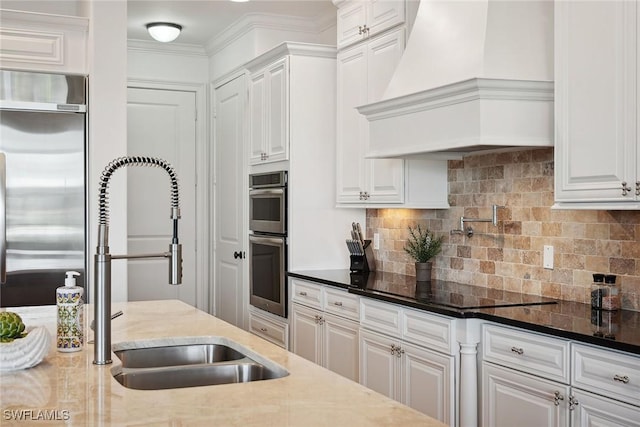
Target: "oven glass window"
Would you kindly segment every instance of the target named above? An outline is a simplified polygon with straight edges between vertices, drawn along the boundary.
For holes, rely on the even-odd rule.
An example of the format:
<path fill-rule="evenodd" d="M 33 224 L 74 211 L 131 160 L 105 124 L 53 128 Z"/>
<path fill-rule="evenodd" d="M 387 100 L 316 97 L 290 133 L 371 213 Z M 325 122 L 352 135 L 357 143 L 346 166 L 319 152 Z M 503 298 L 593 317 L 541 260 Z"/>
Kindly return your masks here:
<path fill-rule="evenodd" d="M 281 202 L 280 197 L 254 197 L 252 200 L 252 211 L 251 216 L 252 220 L 276 222 L 282 221 Z"/>
<path fill-rule="evenodd" d="M 277 303 L 281 303 L 281 290 L 282 284 L 280 283 L 281 277 L 281 261 L 282 252 L 281 248 L 277 246 L 261 244 L 254 242 L 252 244 L 252 256 L 251 260 L 253 288 L 253 295 Z"/>

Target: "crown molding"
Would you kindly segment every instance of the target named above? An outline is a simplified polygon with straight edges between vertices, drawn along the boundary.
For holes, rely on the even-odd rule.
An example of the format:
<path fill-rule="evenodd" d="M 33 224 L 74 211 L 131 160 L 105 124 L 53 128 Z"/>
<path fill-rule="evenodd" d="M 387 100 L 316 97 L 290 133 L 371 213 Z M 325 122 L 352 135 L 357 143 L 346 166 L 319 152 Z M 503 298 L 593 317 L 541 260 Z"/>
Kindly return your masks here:
<path fill-rule="evenodd" d="M 30 26 L 36 26 L 44 24 L 50 29 L 55 28 L 73 31 L 87 32 L 89 28 L 89 19 L 84 17 L 69 16 L 63 15 L 56 15 L 33 12 L 16 10 L 4 9 L 0 8 L 0 25 L 5 26 L 9 24 L 26 24 Z"/>
<path fill-rule="evenodd" d="M 259 13 L 247 14 L 212 38 L 206 45 L 205 50 L 210 56 L 215 54 L 227 47 L 251 30 L 258 29 L 272 29 L 285 31 L 318 34 L 336 25 L 336 13 L 332 11 L 319 17 L 307 18 Z"/>

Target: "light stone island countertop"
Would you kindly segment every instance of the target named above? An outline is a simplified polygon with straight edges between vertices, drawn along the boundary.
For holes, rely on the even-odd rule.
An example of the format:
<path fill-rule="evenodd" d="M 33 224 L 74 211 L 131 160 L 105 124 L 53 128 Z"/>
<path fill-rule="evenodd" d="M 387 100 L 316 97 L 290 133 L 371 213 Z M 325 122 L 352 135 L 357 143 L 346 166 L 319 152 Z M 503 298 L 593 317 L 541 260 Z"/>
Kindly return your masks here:
<path fill-rule="evenodd" d="M 208 336 L 225 337 L 287 369 L 290 374 L 283 378 L 245 383 L 151 391 L 127 389 L 112 377 L 111 370 L 120 360 L 113 354 L 114 365 L 100 366 L 93 365 L 93 344 L 86 344 L 81 352 L 61 353 L 56 350 L 53 338 L 50 354 L 38 366 L 20 371 L 0 374 L 0 425 L 133 426 L 339 426 L 444 426 L 444 424 L 308 361 L 243 330 L 179 301 L 172 300 L 120 303 L 113 303 L 113 311 L 122 310 L 124 315 L 112 321 L 112 341 L 114 345 L 129 341 L 191 336 Z M 6 308 L 20 314 L 27 328 L 44 325 L 55 339 L 56 306 Z M 85 340 L 94 339 L 88 326 L 93 316 L 93 308 L 87 305 L 85 318 L 88 334 Z M 42 420 L 47 417 L 57 417 L 56 421 Z"/>

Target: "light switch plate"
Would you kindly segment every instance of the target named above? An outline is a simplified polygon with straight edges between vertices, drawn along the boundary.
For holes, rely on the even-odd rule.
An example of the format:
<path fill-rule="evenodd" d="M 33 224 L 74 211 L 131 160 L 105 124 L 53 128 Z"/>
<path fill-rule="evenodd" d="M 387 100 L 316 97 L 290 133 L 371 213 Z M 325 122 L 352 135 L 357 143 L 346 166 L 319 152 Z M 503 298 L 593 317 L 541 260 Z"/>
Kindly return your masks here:
<path fill-rule="evenodd" d="M 379 250 L 380 244 L 380 238 L 379 233 L 374 233 L 373 238 L 373 249 L 375 250 Z"/>
<path fill-rule="evenodd" d="M 549 245 L 545 245 L 543 249 L 543 267 L 546 269 L 553 269 L 554 267 L 554 247 Z"/>

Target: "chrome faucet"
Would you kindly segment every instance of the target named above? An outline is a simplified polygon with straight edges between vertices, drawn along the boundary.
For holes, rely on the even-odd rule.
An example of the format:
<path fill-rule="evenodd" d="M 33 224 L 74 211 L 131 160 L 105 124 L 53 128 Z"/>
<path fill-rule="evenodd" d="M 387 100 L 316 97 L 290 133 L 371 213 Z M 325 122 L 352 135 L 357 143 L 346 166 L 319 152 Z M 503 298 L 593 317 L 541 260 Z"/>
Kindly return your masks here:
<path fill-rule="evenodd" d="M 178 183 L 175 171 L 171 165 L 165 161 L 157 158 L 138 156 L 131 156 L 116 159 L 109 163 L 104 170 L 100 179 L 99 198 L 99 217 L 98 240 L 94 262 L 95 285 L 94 308 L 95 335 L 94 354 L 94 364 L 103 365 L 111 363 L 111 259 L 146 258 L 169 258 L 169 284 L 176 285 L 181 284 L 182 276 L 182 248 L 178 241 L 178 221 L 180 217 Z M 115 171 L 124 166 L 153 166 L 163 168 L 169 175 L 171 182 L 171 216 L 173 223 L 173 235 L 168 252 L 151 254 L 127 255 L 113 255 L 109 254 L 108 237 L 108 187 L 110 178 Z"/>
<path fill-rule="evenodd" d="M 474 233 L 473 228 L 469 226 L 465 230 L 465 222 L 492 222 L 493 226 L 497 226 L 498 220 L 497 209 L 505 207 L 493 204 L 492 207 L 492 218 L 488 219 L 469 218 L 463 217 L 465 216 L 460 217 L 460 224 L 459 229 L 450 231 L 450 234 L 461 234 L 465 233 L 468 237 L 472 237 Z"/>

